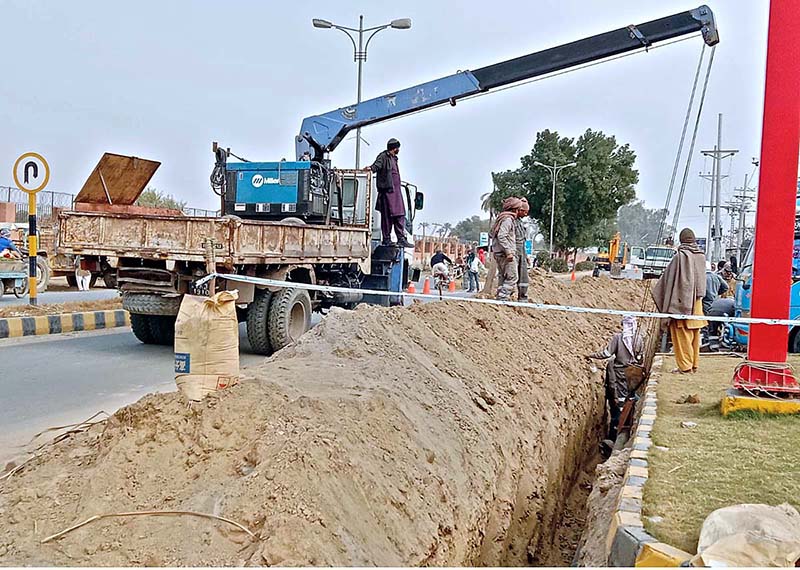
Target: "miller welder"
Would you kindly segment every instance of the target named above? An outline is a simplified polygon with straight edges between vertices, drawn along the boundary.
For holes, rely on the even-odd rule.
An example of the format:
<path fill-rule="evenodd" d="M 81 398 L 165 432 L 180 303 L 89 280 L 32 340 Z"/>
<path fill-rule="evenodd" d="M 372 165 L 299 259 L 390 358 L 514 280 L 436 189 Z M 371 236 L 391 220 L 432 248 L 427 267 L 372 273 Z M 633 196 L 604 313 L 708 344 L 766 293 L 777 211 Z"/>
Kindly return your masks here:
<path fill-rule="evenodd" d="M 323 223 L 328 214 L 332 176 L 329 169 L 323 164 L 306 160 L 296 161 L 264 162 L 246 162 L 226 163 L 229 151 L 216 147 L 215 152 L 217 159 L 211 178 L 214 189 L 223 198 L 223 215 L 234 215 L 244 218 L 276 221 L 290 217 L 296 217 L 310 223 Z"/>

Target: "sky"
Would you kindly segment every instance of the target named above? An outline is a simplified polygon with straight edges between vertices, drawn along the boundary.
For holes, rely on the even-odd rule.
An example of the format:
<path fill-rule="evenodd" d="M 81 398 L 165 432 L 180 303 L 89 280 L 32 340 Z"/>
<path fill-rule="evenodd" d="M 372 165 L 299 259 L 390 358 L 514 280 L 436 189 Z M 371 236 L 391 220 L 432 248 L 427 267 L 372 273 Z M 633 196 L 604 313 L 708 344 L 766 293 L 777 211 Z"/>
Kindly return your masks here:
<path fill-rule="evenodd" d="M 19 153 L 38 151 L 49 160 L 52 172 L 49 190 L 77 193 L 104 151 L 162 161 L 150 185 L 198 208 L 217 209 L 219 200 L 210 190 L 208 177 L 213 166 L 212 140 L 253 161 L 294 159 L 294 140 L 303 118 L 355 103 L 356 71 L 350 41 L 339 31 L 312 28 L 311 18 L 324 18 L 344 26 L 357 26 L 360 13 L 369 27 L 407 16 L 414 21 L 411 30 L 383 30 L 372 40 L 364 68 L 365 100 L 462 70 L 480 67 L 606 31 L 694 8 L 700 3 L 680 0 L 561 0 L 432 2 L 428 0 L 307 2 L 186 0 L 119 2 L 92 0 L 0 0 L 4 51 L 0 89 L 0 185 L 12 185 L 11 167 Z M 663 207 L 694 75 L 703 42 L 697 38 L 556 77 L 365 128 L 362 163 L 372 159 L 392 136 L 402 142 L 401 173 L 426 193 L 426 206 L 417 221 L 453 223 L 480 212 L 480 196 L 491 189 L 490 172 L 517 168 L 521 156 L 530 152 L 537 132 L 546 128 L 574 138 L 589 128 L 601 130 L 634 148 L 640 179 L 635 192 L 650 208 Z M 717 114 L 723 114 L 723 146 L 741 151 L 723 166 L 723 201 L 753 168 L 750 159 L 759 156 L 768 9 L 768 0 L 718 0 L 710 3 L 721 32 L 680 222 L 705 236 L 707 216 L 698 207 L 709 199 L 709 183 L 698 176 L 712 167 L 698 152 L 716 144 Z M 355 146 L 351 136 L 332 155 L 335 166 L 352 167 Z"/>

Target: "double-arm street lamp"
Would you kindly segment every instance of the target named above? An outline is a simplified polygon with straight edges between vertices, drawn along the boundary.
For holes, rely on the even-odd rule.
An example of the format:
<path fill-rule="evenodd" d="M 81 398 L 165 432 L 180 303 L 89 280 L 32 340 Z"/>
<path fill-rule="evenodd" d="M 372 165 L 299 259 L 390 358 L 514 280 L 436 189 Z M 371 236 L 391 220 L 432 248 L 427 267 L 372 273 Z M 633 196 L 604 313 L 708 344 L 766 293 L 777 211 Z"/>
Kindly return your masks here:
<path fill-rule="evenodd" d="M 352 43 L 354 51 L 354 60 L 358 65 L 357 82 L 357 103 L 361 103 L 362 89 L 362 65 L 367 59 L 367 50 L 370 41 L 377 33 L 387 28 L 400 29 L 411 29 L 411 19 L 407 18 L 396 19 L 387 24 L 372 27 L 363 28 L 363 14 L 359 19 L 359 28 L 353 28 L 337 25 L 327 20 L 313 18 L 312 23 L 314 27 L 325 29 L 337 29 L 346 34 Z M 355 167 L 360 168 L 360 156 L 361 130 L 359 127 L 356 131 L 356 144 Z M 365 43 L 364 38 L 365 33 L 369 34 Z M 353 35 L 357 33 L 357 38 Z"/>
<path fill-rule="evenodd" d="M 559 165 L 555 161 L 551 167 L 551 165 L 547 165 L 537 161 L 533 165 L 545 168 L 551 173 L 552 181 L 551 215 L 550 232 L 550 240 L 549 251 L 551 259 L 553 255 L 554 218 L 556 187 L 557 175 L 563 169 L 577 166 L 575 162 Z"/>

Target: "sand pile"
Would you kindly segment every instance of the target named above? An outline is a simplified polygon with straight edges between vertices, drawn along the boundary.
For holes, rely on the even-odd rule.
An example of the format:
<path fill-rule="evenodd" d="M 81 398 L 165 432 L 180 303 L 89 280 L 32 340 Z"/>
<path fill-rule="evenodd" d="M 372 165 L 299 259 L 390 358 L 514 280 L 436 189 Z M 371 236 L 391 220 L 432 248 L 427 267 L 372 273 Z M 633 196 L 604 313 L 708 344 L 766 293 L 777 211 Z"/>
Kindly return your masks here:
<path fill-rule="evenodd" d="M 31 565 L 497 565 L 553 562 L 563 502 L 596 446 L 603 403 L 601 374 L 591 374 L 579 355 L 601 347 L 618 318 L 533 311 L 447 302 L 394 309 L 363 307 L 351 312 L 335 311 L 297 344 L 246 371 L 252 378 L 191 408 L 177 393 L 148 396 L 121 410 L 107 423 L 57 445 L 0 485 L 0 565 Z M 259 540 L 226 523 L 191 516 L 106 519 L 87 525 L 51 543 L 40 544 L 41 539 L 94 515 L 137 510 L 193 511 L 223 516 L 247 526 Z M 614 307 L 640 302 L 629 282 L 598 282 L 615 295 Z M 585 304 L 607 304 L 597 281 L 563 286 L 584 296 Z M 547 282 L 543 297 L 555 296 L 555 285 Z"/>

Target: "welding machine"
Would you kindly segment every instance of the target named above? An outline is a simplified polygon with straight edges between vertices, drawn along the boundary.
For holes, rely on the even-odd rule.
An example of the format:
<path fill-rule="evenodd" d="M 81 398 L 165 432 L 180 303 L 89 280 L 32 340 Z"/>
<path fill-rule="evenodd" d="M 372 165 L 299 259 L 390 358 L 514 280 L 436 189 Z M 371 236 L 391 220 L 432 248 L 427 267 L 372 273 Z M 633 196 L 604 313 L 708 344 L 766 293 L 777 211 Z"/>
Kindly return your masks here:
<path fill-rule="evenodd" d="M 322 222 L 326 217 L 330 195 L 328 170 L 321 163 L 308 161 L 252 162 L 230 163 L 225 165 L 224 213 L 238 216 L 249 219 L 278 220 L 290 217 L 298 217 L 310 222 Z"/>

